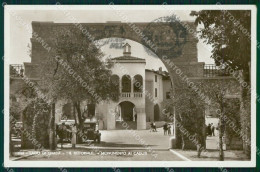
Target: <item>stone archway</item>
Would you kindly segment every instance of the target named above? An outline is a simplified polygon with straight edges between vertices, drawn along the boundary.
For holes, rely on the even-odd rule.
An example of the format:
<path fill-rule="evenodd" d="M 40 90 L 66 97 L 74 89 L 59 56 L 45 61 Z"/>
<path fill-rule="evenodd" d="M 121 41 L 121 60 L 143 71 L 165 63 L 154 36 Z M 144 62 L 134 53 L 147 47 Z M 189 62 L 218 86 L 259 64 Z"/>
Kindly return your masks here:
<path fill-rule="evenodd" d="M 197 44 L 198 40 L 194 37 L 193 32 L 189 32 L 191 30 L 195 31 L 196 28 L 193 22 L 181 22 L 176 20 L 176 17 L 163 17 L 153 22 L 145 23 L 131 23 L 135 28 L 130 27 L 128 23 L 77 23 L 77 26 L 73 23 L 36 22 L 32 22 L 32 29 L 37 35 L 33 34 L 31 41 L 32 45 L 31 63 L 25 64 L 25 75 L 30 78 L 35 78 L 36 76 L 35 72 L 30 71 L 37 71 L 37 67 L 44 59 L 48 59 L 46 56 L 52 57 L 52 50 L 48 49 L 48 47 L 54 47 L 55 34 L 61 30 L 68 29 L 77 29 L 79 33 L 83 33 L 85 37 L 80 37 L 77 39 L 88 39 L 94 42 L 106 38 L 115 37 L 129 39 L 137 42 L 147 47 L 162 60 L 170 75 L 174 88 L 182 88 L 180 83 L 178 81 L 180 78 L 180 73 L 189 77 L 203 77 L 203 63 L 198 62 L 197 55 Z M 41 45 L 44 41 L 45 46 Z M 185 28 L 190 28 L 189 31 Z"/>
<path fill-rule="evenodd" d="M 132 102 L 128 101 L 124 101 L 120 103 L 119 104 L 119 105 L 121 109 L 121 116 L 123 121 L 134 121 L 134 109 L 135 105 Z"/>

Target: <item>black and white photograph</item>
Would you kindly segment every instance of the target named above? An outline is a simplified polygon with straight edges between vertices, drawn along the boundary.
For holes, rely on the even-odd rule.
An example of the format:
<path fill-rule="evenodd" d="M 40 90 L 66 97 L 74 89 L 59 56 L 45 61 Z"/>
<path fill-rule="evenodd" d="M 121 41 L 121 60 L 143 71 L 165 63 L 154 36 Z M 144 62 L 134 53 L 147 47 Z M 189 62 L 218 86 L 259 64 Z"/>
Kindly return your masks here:
<path fill-rule="evenodd" d="M 217 167 L 222 170 L 226 167 L 255 167 L 256 157 L 260 152 L 256 145 L 256 102 L 260 101 L 260 97 L 256 94 L 256 47 L 260 45 L 256 40 L 256 7 L 252 5 L 224 5 L 220 3 L 213 5 L 169 5 L 165 2 L 160 5 L 118 5 L 111 2 L 106 5 L 66 5 L 59 2 L 53 5 L 11 5 L 3 3 L 5 21 L 4 30 L 5 51 L 4 60 L 4 149 L 4 165 L 8 167 L 58 167 L 62 169 L 68 167 L 110 167 L 114 168 L 123 167 Z"/>

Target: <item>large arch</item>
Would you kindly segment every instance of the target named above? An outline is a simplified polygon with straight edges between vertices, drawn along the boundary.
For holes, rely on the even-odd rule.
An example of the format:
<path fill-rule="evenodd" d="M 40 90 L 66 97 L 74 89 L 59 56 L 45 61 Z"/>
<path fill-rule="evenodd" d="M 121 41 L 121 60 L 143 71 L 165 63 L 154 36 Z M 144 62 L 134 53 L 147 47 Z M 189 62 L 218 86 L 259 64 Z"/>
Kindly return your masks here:
<path fill-rule="evenodd" d="M 197 45 L 198 39 L 194 37 L 194 32 L 188 32 L 191 30 L 195 31 L 196 27 L 193 22 L 184 22 L 182 23 L 174 17 L 163 17 L 152 22 L 142 23 L 131 23 L 135 28 L 129 26 L 129 23 L 117 23 L 119 22 L 111 23 L 80 23 L 76 27 L 74 23 L 65 23 L 43 22 L 32 22 L 32 30 L 39 35 L 33 35 L 31 41 L 32 45 L 31 64 L 25 64 L 25 75 L 30 78 L 35 78 L 35 72 L 29 72 L 37 69 L 37 65 L 41 63 L 48 56 L 52 57 L 52 53 L 49 53 L 48 47 L 53 47 L 56 33 L 66 29 L 71 30 L 75 29 L 84 36 L 81 35 L 78 39 L 88 39 L 94 42 L 101 39 L 115 37 L 129 39 L 137 42 L 147 47 L 162 60 L 170 75 L 171 80 L 174 84 L 173 87 L 182 89 L 182 83 L 176 81 L 180 80 L 180 72 L 182 76 L 193 77 L 203 77 L 203 67 L 204 63 L 198 62 L 197 55 Z M 47 47 L 41 45 L 40 37 L 46 43 Z M 189 31 L 185 28 L 190 28 Z"/>
<path fill-rule="evenodd" d="M 80 23 L 77 28 L 73 23 L 36 22 L 32 22 L 33 31 L 38 34 L 38 37 L 32 37 L 31 41 L 32 43 L 32 62 L 29 66 L 25 64 L 26 68 L 34 68 L 33 64 L 37 65 L 42 62 L 43 59 L 46 59 L 46 55 L 51 55 L 46 47 L 41 46 L 41 45 L 37 38 L 40 37 L 51 47 L 53 46 L 56 33 L 66 28 L 70 30 L 76 29 L 77 33 L 84 34 L 79 39 L 85 38 L 95 42 L 102 39 L 114 37 L 123 38 L 135 41 L 150 49 L 155 55 L 161 59 L 170 74 L 172 81 L 180 77 L 176 72 L 176 66 L 189 77 L 199 77 L 203 75 L 203 63 L 198 62 L 197 55 L 197 45 L 198 39 L 194 36 L 193 32 L 188 32 L 187 27 L 189 31 L 196 30 L 196 27 L 193 22 L 181 22 L 176 20 L 176 16 L 167 16 L 148 23 L 133 23 L 135 28 L 130 27 L 128 23 L 86 23 Z M 29 73 L 25 74 L 30 77 Z M 176 85 L 176 81 L 174 86 L 181 87 Z M 31 75 L 35 75 L 32 72 Z"/>

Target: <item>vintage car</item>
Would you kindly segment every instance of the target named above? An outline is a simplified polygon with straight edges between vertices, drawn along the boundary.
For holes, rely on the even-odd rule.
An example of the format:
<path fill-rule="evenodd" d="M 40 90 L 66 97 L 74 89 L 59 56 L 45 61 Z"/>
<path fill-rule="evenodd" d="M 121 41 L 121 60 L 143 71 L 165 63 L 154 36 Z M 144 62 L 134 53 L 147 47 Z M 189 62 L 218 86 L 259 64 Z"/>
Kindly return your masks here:
<path fill-rule="evenodd" d="M 93 140 L 95 142 L 100 143 L 101 138 L 101 134 L 98 129 L 98 125 L 97 121 L 91 121 L 87 119 L 84 122 L 83 131 L 84 137 L 82 137 L 82 141 L 85 142 L 88 140 Z"/>
<path fill-rule="evenodd" d="M 82 131 L 83 135 L 80 136 L 82 140 L 80 141 L 83 142 L 87 142 L 89 140 L 93 140 L 95 142 L 100 143 L 101 138 L 101 134 L 98 129 L 98 125 L 97 121 L 89 120 L 91 119 L 86 119 L 84 122 Z M 56 130 L 58 135 L 59 126 L 60 127 L 63 122 L 68 130 L 69 131 L 66 131 L 65 137 L 63 141 L 66 142 L 71 142 L 71 126 L 76 122 L 73 120 L 61 120 L 61 122 L 57 124 L 57 128 Z M 80 139 L 78 137 L 76 138 Z M 77 135 L 79 136 L 80 134 Z"/>
<path fill-rule="evenodd" d="M 56 127 L 57 127 L 56 130 L 58 136 L 59 134 L 59 130 L 62 124 L 63 123 L 64 123 L 67 129 L 66 133 L 65 131 L 64 140 L 62 141 L 67 142 L 71 142 L 71 132 L 68 132 L 71 130 L 71 126 L 76 122 L 73 120 L 60 120 L 62 121 L 58 123 Z"/>

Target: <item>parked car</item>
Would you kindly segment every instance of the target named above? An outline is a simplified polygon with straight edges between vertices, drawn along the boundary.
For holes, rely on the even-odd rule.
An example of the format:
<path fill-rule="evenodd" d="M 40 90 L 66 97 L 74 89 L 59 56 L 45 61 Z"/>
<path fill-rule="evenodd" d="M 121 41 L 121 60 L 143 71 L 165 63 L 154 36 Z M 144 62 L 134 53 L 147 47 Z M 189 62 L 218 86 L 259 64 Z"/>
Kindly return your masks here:
<path fill-rule="evenodd" d="M 65 136 L 63 141 L 66 143 L 67 142 L 71 142 L 71 132 L 68 131 L 71 130 L 71 126 L 75 123 L 75 120 L 60 120 L 62 121 L 58 123 L 57 126 L 56 131 L 59 136 L 58 129 L 59 131 L 59 126 L 60 128 L 63 122 L 68 130 L 67 132 L 66 130 Z"/>
<path fill-rule="evenodd" d="M 101 139 L 101 134 L 98 129 L 98 125 L 97 121 L 91 121 L 85 120 L 83 128 L 83 132 L 85 137 L 81 137 L 84 139 L 81 141 L 86 142 L 88 140 L 93 140 L 95 142 L 100 143 Z"/>

